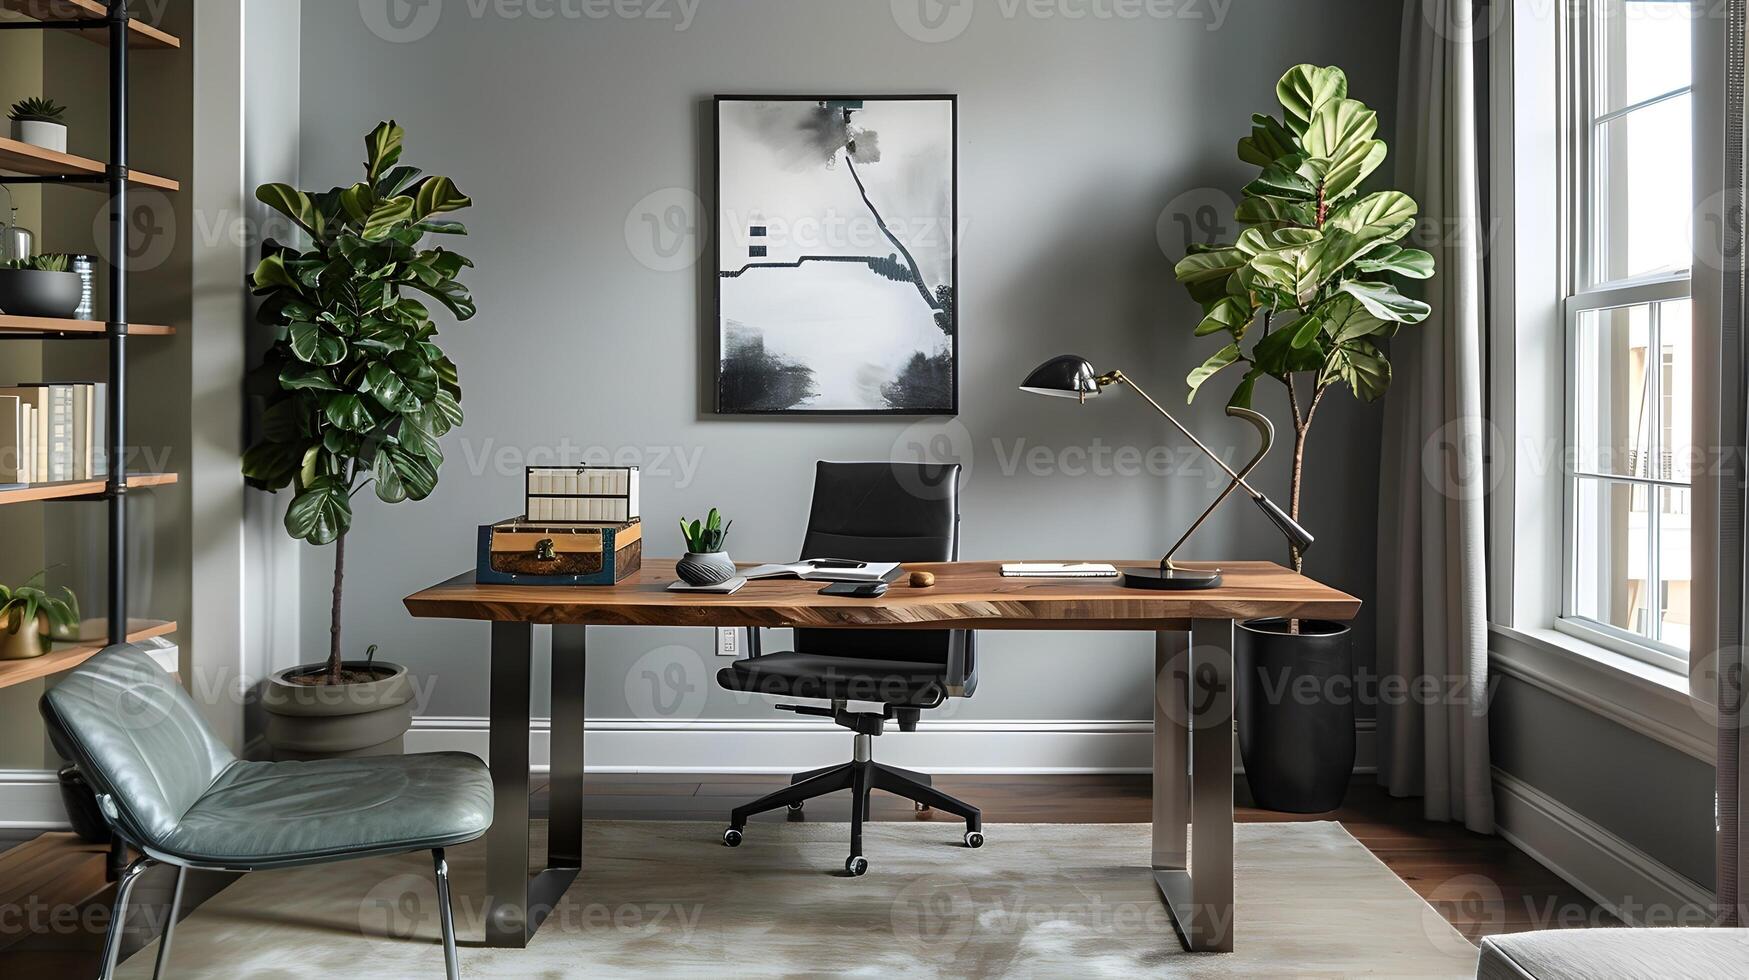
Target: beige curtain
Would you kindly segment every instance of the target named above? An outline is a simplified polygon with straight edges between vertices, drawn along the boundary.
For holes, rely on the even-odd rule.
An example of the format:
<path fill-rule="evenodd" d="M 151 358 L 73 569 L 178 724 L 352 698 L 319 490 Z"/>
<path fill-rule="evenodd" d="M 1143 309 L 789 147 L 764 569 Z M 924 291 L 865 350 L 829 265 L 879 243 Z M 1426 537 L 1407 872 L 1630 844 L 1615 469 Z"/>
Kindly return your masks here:
<path fill-rule="evenodd" d="M 1378 721 L 1380 782 L 1395 796 L 1421 796 L 1429 819 L 1459 821 L 1474 832 L 1492 832 L 1493 812 L 1488 742 L 1482 383 L 1484 323 L 1480 154 L 1470 0 L 1405 0 L 1396 141 L 1397 185 L 1420 202 L 1422 220 L 1413 243 L 1434 253 L 1438 271 L 1424 295 L 1435 311 L 1423 325 L 1403 329 L 1390 343 L 1394 377 L 1387 396 L 1381 475 L 1379 542 L 1379 668 L 1382 676 L 1407 678 L 1407 697 L 1390 697 L 1392 685 L 1383 686 Z"/>

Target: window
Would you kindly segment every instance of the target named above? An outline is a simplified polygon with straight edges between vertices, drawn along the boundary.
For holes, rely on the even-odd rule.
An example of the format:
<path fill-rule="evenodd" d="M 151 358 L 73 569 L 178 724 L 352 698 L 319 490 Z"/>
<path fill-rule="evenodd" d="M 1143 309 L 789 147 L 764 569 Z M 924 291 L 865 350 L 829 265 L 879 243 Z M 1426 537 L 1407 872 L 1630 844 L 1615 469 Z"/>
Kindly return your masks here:
<path fill-rule="evenodd" d="M 1567 41 L 1571 144 L 1564 158 L 1572 224 L 1566 274 L 1566 411 L 1564 580 L 1560 628 L 1656 663 L 1686 662 L 1688 648 L 1690 569 L 1691 338 L 1689 269 L 1692 252 L 1691 10 L 1689 0 L 1584 0 L 1573 5 Z"/>

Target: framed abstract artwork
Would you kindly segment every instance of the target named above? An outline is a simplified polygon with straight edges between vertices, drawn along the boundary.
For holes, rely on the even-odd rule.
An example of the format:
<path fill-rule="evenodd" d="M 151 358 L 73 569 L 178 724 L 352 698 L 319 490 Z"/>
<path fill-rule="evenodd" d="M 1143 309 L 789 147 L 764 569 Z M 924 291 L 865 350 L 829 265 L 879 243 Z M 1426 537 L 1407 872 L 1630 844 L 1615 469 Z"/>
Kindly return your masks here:
<path fill-rule="evenodd" d="M 957 232 L 957 99 L 946 95 L 865 97 L 722 96 L 716 97 L 716 412 L 724 414 L 956 414 L 958 409 Z"/>

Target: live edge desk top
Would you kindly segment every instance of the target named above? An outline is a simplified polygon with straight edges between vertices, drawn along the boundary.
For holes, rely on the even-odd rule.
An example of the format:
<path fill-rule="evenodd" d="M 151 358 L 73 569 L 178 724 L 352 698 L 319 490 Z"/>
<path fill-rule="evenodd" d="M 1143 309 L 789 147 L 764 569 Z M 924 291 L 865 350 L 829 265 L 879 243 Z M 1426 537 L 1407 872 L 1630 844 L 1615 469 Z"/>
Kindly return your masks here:
<path fill-rule="evenodd" d="M 677 578 L 672 560 L 646 560 L 640 574 L 616 586 L 565 587 L 478 585 L 470 571 L 404 599 L 414 617 L 580 625 L 707 626 L 1157 630 L 1185 627 L 1196 619 L 1230 620 L 1275 617 L 1350 620 L 1360 610 L 1360 600 L 1269 562 L 1184 563 L 1187 567 L 1220 568 L 1225 583 L 1210 590 L 1173 592 L 1124 589 L 1113 579 L 1004 578 L 998 562 L 906 563 L 904 571 L 929 571 L 937 576 L 933 587 L 913 588 L 903 573 L 884 596 L 872 600 L 818 595 L 824 583 L 787 579 L 752 581 L 731 596 L 667 592 L 666 587 Z M 1122 567 L 1153 567 L 1157 562 L 1112 562 Z"/>

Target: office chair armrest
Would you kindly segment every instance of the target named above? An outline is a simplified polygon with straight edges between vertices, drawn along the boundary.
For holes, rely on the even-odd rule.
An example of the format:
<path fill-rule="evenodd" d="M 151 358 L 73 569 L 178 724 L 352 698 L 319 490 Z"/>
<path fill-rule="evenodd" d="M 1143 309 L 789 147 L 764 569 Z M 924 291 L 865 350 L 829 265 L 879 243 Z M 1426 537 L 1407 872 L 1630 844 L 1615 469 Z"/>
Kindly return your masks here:
<path fill-rule="evenodd" d="M 949 697 L 964 697 L 969 695 L 968 683 L 975 667 L 976 630 L 952 630 L 950 635 L 944 683 Z"/>
<path fill-rule="evenodd" d="M 747 639 L 746 649 L 748 658 L 755 658 L 761 655 L 762 627 L 746 627 Z"/>

